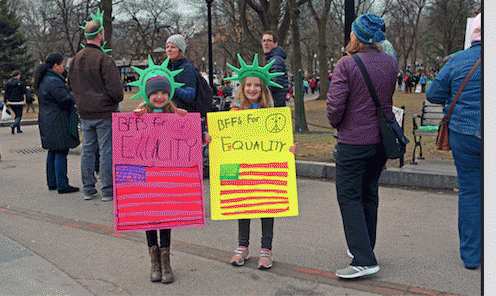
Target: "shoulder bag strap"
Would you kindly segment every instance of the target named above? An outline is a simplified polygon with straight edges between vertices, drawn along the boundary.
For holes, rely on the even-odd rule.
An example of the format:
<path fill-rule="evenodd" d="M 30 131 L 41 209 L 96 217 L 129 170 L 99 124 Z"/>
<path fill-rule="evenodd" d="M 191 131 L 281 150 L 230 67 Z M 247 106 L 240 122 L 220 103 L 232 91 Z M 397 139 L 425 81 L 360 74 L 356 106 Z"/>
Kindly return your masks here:
<path fill-rule="evenodd" d="M 356 54 L 352 54 L 352 56 L 357 64 L 363 76 L 368 88 L 372 98 L 376 106 L 376 109 L 382 109 L 382 107 L 379 102 L 375 88 L 372 83 L 371 79 L 362 61 L 358 55 Z"/>
<path fill-rule="evenodd" d="M 465 78 L 460 87 L 451 105 L 449 110 L 445 116 L 446 120 L 449 121 L 451 115 L 454 109 L 454 107 L 456 103 L 464 88 L 468 82 L 473 73 L 475 72 L 477 68 L 481 63 L 481 57 L 480 57 L 475 64 L 471 69 Z"/>

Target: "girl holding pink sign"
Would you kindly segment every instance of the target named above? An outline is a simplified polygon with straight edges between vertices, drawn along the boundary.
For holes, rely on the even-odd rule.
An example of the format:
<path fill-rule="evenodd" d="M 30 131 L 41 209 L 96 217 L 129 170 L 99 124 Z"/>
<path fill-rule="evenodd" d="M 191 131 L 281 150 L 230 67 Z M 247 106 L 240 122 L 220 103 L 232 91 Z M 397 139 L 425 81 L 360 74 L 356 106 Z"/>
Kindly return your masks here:
<path fill-rule="evenodd" d="M 150 67 L 154 67 L 154 71 L 148 71 L 146 75 L 144 70 L 143 75 L 135 85 L 140 87 L 140 91 L 135 97 L 143 96 L 145 101 L 140 107 L 132 112 L 138 117 L 142 117 L 145 113 L 175 113 L 181 116 L 185 116 L 188 112 L 183 109 L 177 108 L 171 100 L 175 89 L 183 84 L 174 82 L 173 75 L 167 68 L 169 58 L 160 66 L 155 66 L 152 61 Z M 161 229 L 159 230 L 146 230 L 147 243 L 151 260 L 151 266 L 150 281 L 155 282 L 161 281 L 164 285 L 174 282 L 174 277 L 170 262 L 171 229 Z M 210 142 L 211 138 L 206 134 L 205 142 Z M 158 236 L 160 236 L 160 246 L 159 248 Z"/>

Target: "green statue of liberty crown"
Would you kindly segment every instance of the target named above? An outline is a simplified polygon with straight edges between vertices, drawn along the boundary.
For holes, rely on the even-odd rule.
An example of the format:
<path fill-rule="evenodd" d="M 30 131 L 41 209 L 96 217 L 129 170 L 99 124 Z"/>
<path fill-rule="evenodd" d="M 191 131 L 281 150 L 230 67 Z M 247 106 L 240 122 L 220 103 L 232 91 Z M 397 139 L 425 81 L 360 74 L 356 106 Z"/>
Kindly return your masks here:
<path fill-rule="evenodd" d="M 223 80 L 236 80 L 241 82 L 244 78 L 249 77 L 257 77 L 263 80 L 267 86 L 273 86 L 283 88 L 283 86 L 275 82 L 271 81 L 272 78 L 286 74 L 282 72 L 272 73 L 269 72 L 270 67 L 274 64 L 275 60 L 273 60 L 264 67 L 258 66 L 258 54 L 255 55 L 252 65 L 248 66 L 243 60 L 239 54 L 237 54 L 241 67 L 238 69 L 234 67 L 228 63 L 227 64 L 231 69 L 237 73 L 237 76 L 233 77 L 226 78 Z"/>
<path fill-rule="evenodd" d="M 100 26 L 98 30 L 92 33 L 84 33 L 86 37 L 87 36 L 93 36 L 98 34 L 103 28 L 103 19 L 104 11 L 100 11 L 99 7 L 96 15 L 90 12 L 92 20 L 92 21 L 96 21 L 100 23 Z M 80 28 L 84 30 L 85 28 L 84 26 L 80 26 Z M 85 20 L 85 24 L 89 23 L 90 22 Z"/>
<path fill-rule="evenodd" d="M 145 102 L 152 108 L 157 109 L 156 107 L 152 105 L 149 99 L 146 94 L 146 82 L 151 78 L 159 76 L 164 77 L 168 80 L 171 86 L 171 90 L 169 96 L 169 100 L 166 105 L 169 103 L 174 94 L 176 88 L 180 87 L 184 85 L 184 83 L 175 82 L 173 78 L 183 70 L 182 69 L 171 71 L 167 68 L 169 61 L 169 57 L 160 65 L 155 65 L 151 57 L 152 56 L 148 56 L 149 64 L 148 68 L 142 69 L 132 66 L 132 70 L 133 69 L 140 75 L 139 79 L 133 82 L 129 83 L 130 86 L 137 86 L 141 90 L 129 99 L 140 98 L 144 98 Z"/>
<path fill-rule="evenodd" d="M 101 11 L 101 13 L 99 8 L 98 8 L 96 16 L 92 13 L 90 13 L 92 18 L 92 21 L 98 21 L 100 24 L 100 26 L 98 30 L 93 33 L 84 33 L 86 37 L 87 36 L 93 36 L 99 33 L 103 28 L 103 19 L 104 11 Z M 107 41 L 105 41 L 101 47 L 102 51 L 105 53 L 107 53 L 111 51 L 113 49 L 106 49 L 104 48 Z M 80 28 L 84 30 L 85 28 L 84 26 L 80 26 Z M 81 44 L 80 44 L 82 48 L 85 48 L 85 45 Z M 86 24 L 90 22 L 85 20 L 85 24 Z"/>

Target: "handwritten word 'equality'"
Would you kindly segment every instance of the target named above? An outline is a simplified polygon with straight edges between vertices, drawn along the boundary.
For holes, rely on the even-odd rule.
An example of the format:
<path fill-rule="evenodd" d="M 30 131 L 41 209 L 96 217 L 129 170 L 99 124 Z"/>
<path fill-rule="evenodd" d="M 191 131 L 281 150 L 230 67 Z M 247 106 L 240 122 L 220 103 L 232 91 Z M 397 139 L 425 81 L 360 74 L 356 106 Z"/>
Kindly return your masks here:
<path fill-rule="evenodd" d="M 122 136 L 121 154 L 123 158 L 129 158 L 133 159 L 136 158 L 144 160 L 151 159 L 155 159 L 163 161 L 183 159 L 191 161 L 192 150 L 195 145 L 201 145 L 197 139 L 191 140 L 172 138 L 173 139 L 162 140 L 152 137 L 142 136 L 138 138 L 131 136 Z"/>
<path fill-rule="evenodd" d="M 270 152 L 274 151 L 280 153 L 287 144 L 280 141 L 270 140 L 262 141 L 264 140 L 256 141 L 239 141 L 241 140 L 230 141 L 231 137 L 221 137 L 222 147 L 224 152 L 245 150 L 246 151 L 257 150 L 265 152 Z"/>
<path fill-rule="evenodd" d="M 246 121 L 240 116 L 233 117 L 221 119 L 220 118 L 217 122 L 219 131 L 221 131 L 227 128 L 242 125 L 246 122 L 246 123 L 256 123 L 258 122 L 260 117 L 259 116 L 255 116 L 252 114 L 248 114 L 246 118 Z"/>

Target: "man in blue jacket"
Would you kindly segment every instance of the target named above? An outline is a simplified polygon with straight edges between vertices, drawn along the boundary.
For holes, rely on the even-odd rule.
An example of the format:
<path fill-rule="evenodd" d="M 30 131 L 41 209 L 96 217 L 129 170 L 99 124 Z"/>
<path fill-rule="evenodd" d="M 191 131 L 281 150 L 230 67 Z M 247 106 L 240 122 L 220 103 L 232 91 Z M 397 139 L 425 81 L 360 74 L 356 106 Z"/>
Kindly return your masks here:
<path fill-rule="evenodd" d="M 288 79 L 286 67 L 285 62 L 286 57 L 287 57 L 286 53 L 282 48 L 278 46 L 278 39 L 276 34 L 272 31 L 268 31 L 263 34 L 262 43 L 263 50 L 265 54 L 266 62 L 269 63 L 273 60 L 276 60 L 269 70 L 270 73 L 281 72 L 286 74 L 274 78 L 271 80 L 283 86 L 283 88 L 280 88 L 272 86 L 268 87 L 271 92 L 273 99 L 274 103 L 274 107 L 286 107 L 286 97 L 288 86 Z"/>

